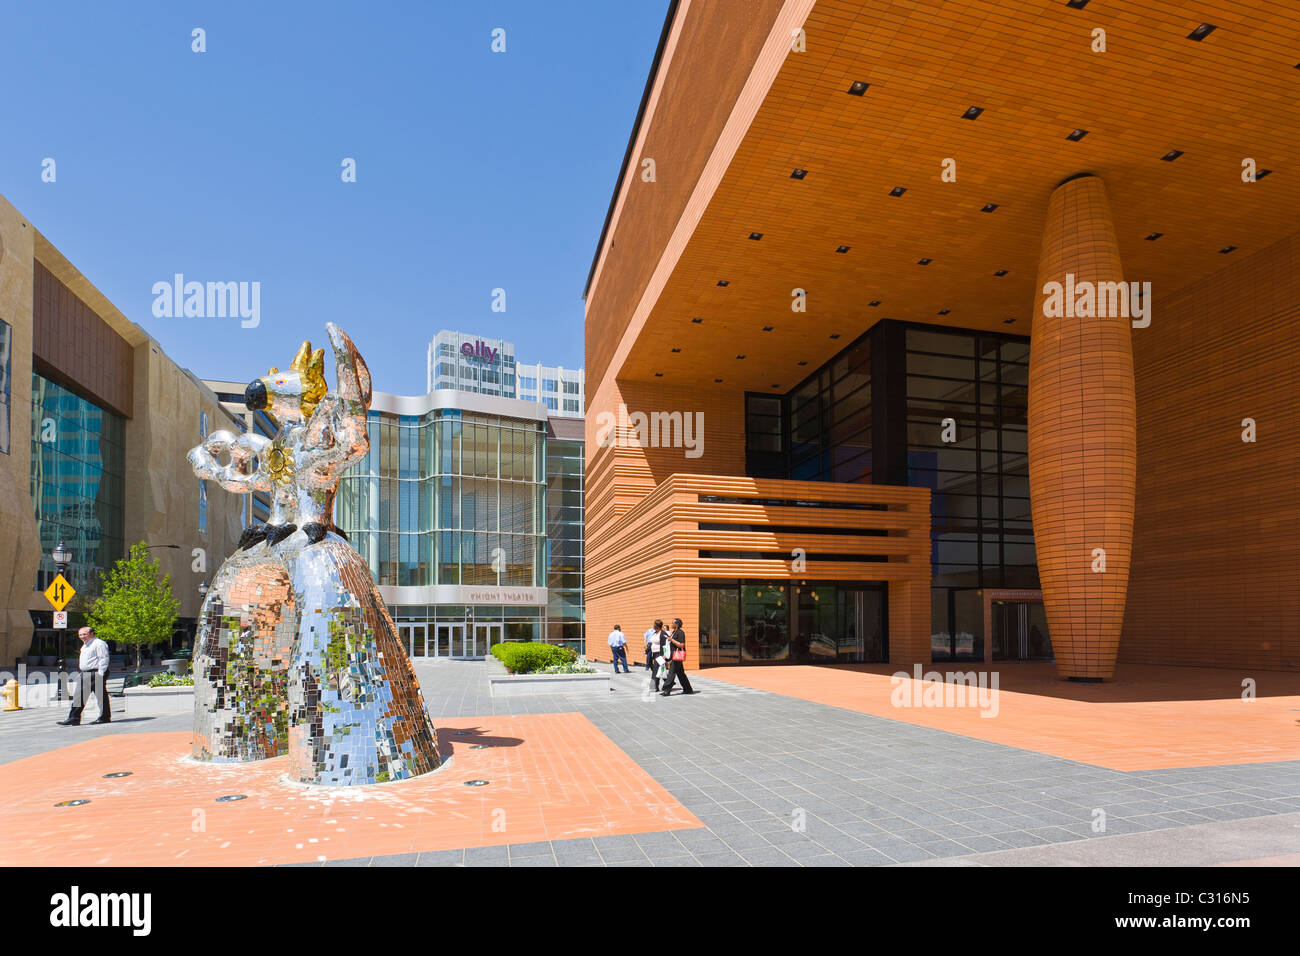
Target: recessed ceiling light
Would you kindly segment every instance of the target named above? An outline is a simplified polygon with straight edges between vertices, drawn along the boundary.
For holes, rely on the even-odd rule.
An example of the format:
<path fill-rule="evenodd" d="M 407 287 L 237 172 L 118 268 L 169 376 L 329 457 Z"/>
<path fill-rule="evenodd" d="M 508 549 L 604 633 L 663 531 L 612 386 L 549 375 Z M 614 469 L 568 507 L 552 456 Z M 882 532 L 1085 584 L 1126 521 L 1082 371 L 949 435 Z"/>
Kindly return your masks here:
<path fill-rule="evenodd" d="M 950 310 L 945 308 L 945 309 L 938 311 L 938 315 L 942 316 L 950 314 Z"/>
<path fill-rule="evenodd" d="M 720 378 L 715 378 L 714 381 L 716 383 L 720 383 L 724 380 Z"/>
<path fill-rule="evenodd" d="M 840 334 L 838 333 L 832 333 L 830 336 L 831 339 L 836 339 L 840 338 Z"/>
<path fill-rule="evenodd" d="M 986 213 L 990 213 L 998 208 L 998 204 L 988 203 L 983 206 L 980 211 Z"/>
<path fill-rule="evenodd" d="M 771 387 L 775 389 L 780 387 L 780 385 L 778 384 L 772 384 Z"/>
<path fill-rule="evenodd" d="M 1088 4 L 1089 0 L 1067 0 L 1066 5 L 1071 8 L 1076 9 L 1083 9 Z"/>
<path fill-rule="evenodd" d="M 800 168 L 796 168 L 791 172 L 790 178 L 800 180 L 804 179 L 807 174 L 807 170 Z"/>
<path fill-rule="evenodd" d="M 764 234 L 757 232 L 751 232 L 748 237 L 750 240 L 757 241 L 761 240 Z"/>
<path fill-rule="evenodd" d="M 674 353 L 679 353 L 682 351 L 680 347 L 675 347 L 670 350 Z"/>
<path fill-rule="evenodd" d="M 661 372 L 656 372 L 654 377 L 663 377 L 663 373 Z"/>
<path fill-rule="evenodd" d="M 881 300 L 873 300 L 869 302 L 869 307 L 877 307 L 881 304 Z"/>
<path fill-rule="evenodd" d="M 729 280 L 720 280 L 717 282 L 717 286 L 722 287 L 727 287 L 729 284 Z"/>
<path fill-rule="evenodd" d="M 743 354 L 738 354 L 736 357 L 737 360 L 742 360 L 746 358 L 747 357 Z"/>
<path fill-rule="evenodd" d="M 982 107 L 971 106 L 962 114 L 962 118 L 973 120 L 977 119 L 984 111 Z"/>
<path fill-rule="evenodd" d="M 923 258 L 919 260 L 918 264 L 924 266 L 931 264 L 932 260 L 931 258 Z"/>
<path fill-rule="evenodd" d="M 799 361 L 797 364 L 800 366 L 805 366 L 808 364 L 806 360 L 804 361 Z"/>
<path fill-rule="evenodd" d="M 700 317 L 695 317 L 691 320 L 693 324 L 702 324 L 703 319 Z"/>
<path fill-rule="evenodd" d="M 1012 324 L 1017 320 L 1014 318 L 1007 318 L 1003 320 L 1004 324 Z"/>
<path fill-rule="evenodd" d="M 851 95 L 859 96 L 863 96 L 869 85 L 867 82 L 861 81 L 854 81 L 851 85 L 847 92 Z"/>
<path fill-rule="evenodd" d="M 1228 254 L 1237 249 L 1236 245 L 1230 245 L 1226 247 L 1219 250 L 1219 254 Z"/>
<path fill-rule="evenodd" d="M 1202 23 L 1190 33 L 1187 38 L 1199 42 L 1202 40 L 1217 28 L 1215 24 Z"/>
<path fill-rule="evenodd" d="M 1160 158 L 1164 161 L 1171 162 L 1183 155 L 1183 151 L 1177 150 L 1171 150 Z"/>
<path fill-rule="evenodd" d="M 1257 181 L 1269 175 L 1273 172 L 1271 169 L 1261 169 L 1263 170 L 1258 170 L 1255 177 Z"/>
<path fill-rule="evenodd" d="M 846 245 L 842 245 L 836 248 L 836 252 L 840 254 L 844 254 L 850 251 L 850 247 Z"/>
<path fill-rule="evenodd" d="M 770 326 L 763 326 L 762 331 L 768 332 L 773 331 L 774 327 L 769 325 Z"/>
<path fill-rule="evenodd" d="M 903 195 L 906 191 L 905 187 L 896 186 L 891 189 L 889 196 L 894 197 L 899 197 Z"/>
<path fill-rule="evenodd" d="M 1148 241 L 1154 241 L 1158 239 L 1164 235 L 1160 232 L 1155 232 L 1146 236 L 1145 239 Z"/>
<path fill-rule="evenodd" d="M 1074 129 L 1066 138 L 1070 141 L 1078 141 L 1088 134 L 1089 131 L 1084 129 Z"/>
<path fill-rule="evenodd" d="M 1004 269 L 1000 269 L 993 274 L 997 277 L 1001 277 L 1007 275 L 1009 270 Z"/>

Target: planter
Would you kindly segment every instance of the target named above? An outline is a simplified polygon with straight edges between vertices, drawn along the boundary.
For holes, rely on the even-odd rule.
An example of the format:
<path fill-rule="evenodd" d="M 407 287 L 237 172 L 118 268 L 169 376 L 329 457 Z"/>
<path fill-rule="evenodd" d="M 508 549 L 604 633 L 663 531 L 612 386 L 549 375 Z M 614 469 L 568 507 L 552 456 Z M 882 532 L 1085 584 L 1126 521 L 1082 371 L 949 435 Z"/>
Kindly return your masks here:
<path fill-rule="evenodd" d="M 41 666 L 52 667 L 56 665 L 57 661 L 57 655 L 42 655 L 40 658 L 40 662 Z"/>
<path fill-rule="evenodd" d="M 158 687 L 140 686 L 126 689 L 124 693 L 126 715 L 158 715 L 192 713 L 194 708 L 194 686 L 174 686 Z"/>

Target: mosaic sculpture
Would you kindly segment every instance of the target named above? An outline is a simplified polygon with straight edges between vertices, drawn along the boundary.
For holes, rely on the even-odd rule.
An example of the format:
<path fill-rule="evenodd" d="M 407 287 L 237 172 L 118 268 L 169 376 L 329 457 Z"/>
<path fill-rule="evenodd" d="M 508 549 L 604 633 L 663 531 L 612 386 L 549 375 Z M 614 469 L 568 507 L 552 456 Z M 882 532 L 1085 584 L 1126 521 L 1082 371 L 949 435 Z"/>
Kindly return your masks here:
<path fill-rule="evenodd" d="M 332 522 L 333 501 L 340 475 L 368 451 L 366 420 L 372 392 L 368 369 L 348 336 L 331 323 L 326 326 L 335 360 L 339 387 L 329 393 L 323 375 L 323 351 L 305 343 L 286 372 L 274 369 L 247 387 L 248 408 L 267 412 L 281 427 L 274 440 L 216 431 L 189 454 L 196 473 L 236 492 L 268 491 L 272 497 L 270 521 L 247 530 L 239 550 L 222 565 L 205 600 L 196 647 L 196 712 L 193 754 L 201 760 L 252 760 L 288 752 L 294 780 L 329 785 L 365 784 L 418 776 L 440 766 L 436 737 L 411 666 L 366 564 Z"/>

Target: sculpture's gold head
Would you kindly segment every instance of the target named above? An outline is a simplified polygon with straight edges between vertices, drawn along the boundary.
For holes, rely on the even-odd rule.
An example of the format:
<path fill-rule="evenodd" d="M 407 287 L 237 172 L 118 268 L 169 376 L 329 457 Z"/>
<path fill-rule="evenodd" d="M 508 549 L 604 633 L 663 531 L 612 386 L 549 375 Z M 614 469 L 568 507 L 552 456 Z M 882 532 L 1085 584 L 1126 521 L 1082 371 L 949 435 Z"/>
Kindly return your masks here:
<path fill-rule="evenodd" d="M 246 387 L 245 400 L 249 410 L 264 410 L 280 422 L 304 420 L 310 417 L 327 390 L 323 372 L 323 348 L 312 351 L 310 341 L 304 341 L 289 367 L 284 372 L 273 366 L 266 376 L 253 381 Z"/>

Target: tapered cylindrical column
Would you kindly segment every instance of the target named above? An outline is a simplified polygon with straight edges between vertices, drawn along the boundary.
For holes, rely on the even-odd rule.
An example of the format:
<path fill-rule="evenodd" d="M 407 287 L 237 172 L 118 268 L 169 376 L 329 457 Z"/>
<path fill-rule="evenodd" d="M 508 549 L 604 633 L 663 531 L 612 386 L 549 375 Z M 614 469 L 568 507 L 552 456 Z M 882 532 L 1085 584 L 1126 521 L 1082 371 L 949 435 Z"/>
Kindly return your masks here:
<path fill-rule="evenodd" d="M 1113 678 L 1125 606 L 1132 547 L 1136 461 L 1136 419 L 1130 312 L 1114 228 L 1103 180 L 1085 175 L 1060 184 L 1051 197 L 1041 250 L 1031 338 L 1028 398 L 1028 446 L 1031 500 L 1038 570 L 1059 676 L 1078 679 Z"/>

